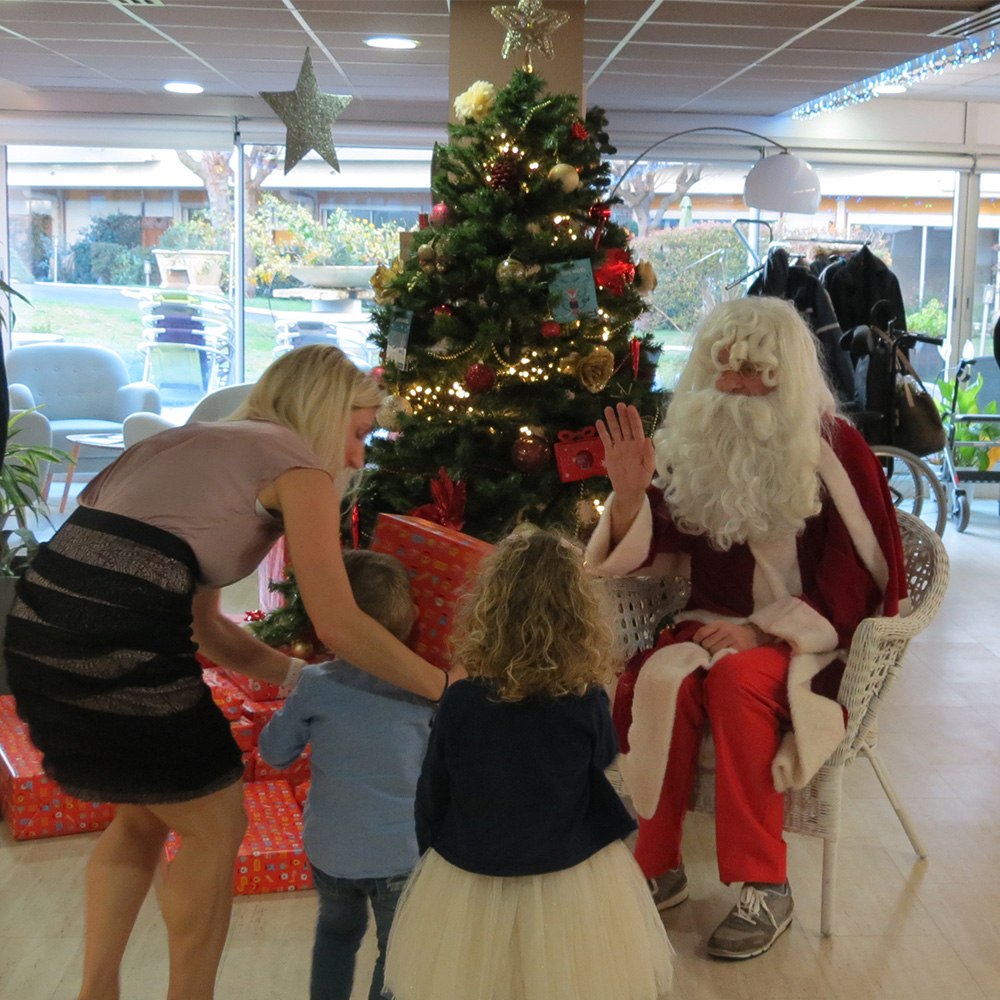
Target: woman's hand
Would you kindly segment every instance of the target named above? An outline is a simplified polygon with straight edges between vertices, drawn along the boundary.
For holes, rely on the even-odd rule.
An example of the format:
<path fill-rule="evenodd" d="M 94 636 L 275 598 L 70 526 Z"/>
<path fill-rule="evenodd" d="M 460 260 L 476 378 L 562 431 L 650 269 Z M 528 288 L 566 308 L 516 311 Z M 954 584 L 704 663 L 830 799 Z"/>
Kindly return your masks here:
<path fill-rule="evenodd" d="M 692 637 L 692 641 L 700 645 L 713 655 L 725 649 L 743 651 L 770 644 L 771 638 L 757 626 L 751 623 L 741 624 L 723 621 L 718 621 L 701 626 Z"/>
<path fill-rule="evenodd" d="M 612 540 L 615 544 L 623 537 L 642 506 L 646 492 L 655 471 L 655 454 L 652 442 L 645 434 L 639 412 L 635 406 L 618 403 L 616 408 L 605 407 L 605 421 L 597 420 L 595 426 L 605 451 L 605 466 L 615 494 L 614 502 L 611 510 L 612 524 L 611 528 Z"/>

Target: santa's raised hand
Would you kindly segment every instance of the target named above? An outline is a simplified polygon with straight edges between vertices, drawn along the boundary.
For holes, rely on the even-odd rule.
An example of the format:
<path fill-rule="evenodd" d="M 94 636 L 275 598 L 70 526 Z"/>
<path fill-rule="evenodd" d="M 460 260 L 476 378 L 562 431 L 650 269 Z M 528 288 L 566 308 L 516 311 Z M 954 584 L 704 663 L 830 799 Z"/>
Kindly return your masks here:
<path fill-rule="evenodd" d="M 595 423 L 598 435 L 605 448 L 605 464 L 615 495 L 611 511 L 611 541 L 616 544 L 622 538 L 641 507 L 655 470 L 655 456 L 653 443 L 645 434 L 639 412 L 635 406 L 618 403 L 615 408 L 605 407 L 605 421 L 598 419 Z"/>

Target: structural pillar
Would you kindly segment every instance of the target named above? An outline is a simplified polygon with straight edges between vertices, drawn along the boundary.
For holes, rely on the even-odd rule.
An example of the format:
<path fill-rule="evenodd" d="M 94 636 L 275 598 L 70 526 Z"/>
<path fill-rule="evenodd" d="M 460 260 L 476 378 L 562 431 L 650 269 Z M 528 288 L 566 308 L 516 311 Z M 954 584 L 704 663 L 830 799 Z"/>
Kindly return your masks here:
<path fill-rule="evenodd" d="M 449 76 L 449 105 L 475 81 L 484 80 L 491 83 L 499 90 L 508 83 L 513 72 L 524 64 L 524 51 L 512 52 L 506 61 L 501 54 L 506 32 L 505 26 L 491 15 L 491 8 L 497 5 L 495 0 L 452 0 L 450 7 Z M 585 0 L 545 0 L 545 9 L 565 11 L 570 14 L 570 20 L 550 34 L 555 54 L 551 61 L 536 49 L 531 52 L 532 69 L 546 82 L 547 90 L 553 93 L 573 93 L 577 98 L 581 110 L 586 107 L 584 97 L 583 52 Z M 453 109 L 450 109 L 451 120 L 455 121 Z M 508 6 L 515 6 L 513 0 L 508 0 Z"/>

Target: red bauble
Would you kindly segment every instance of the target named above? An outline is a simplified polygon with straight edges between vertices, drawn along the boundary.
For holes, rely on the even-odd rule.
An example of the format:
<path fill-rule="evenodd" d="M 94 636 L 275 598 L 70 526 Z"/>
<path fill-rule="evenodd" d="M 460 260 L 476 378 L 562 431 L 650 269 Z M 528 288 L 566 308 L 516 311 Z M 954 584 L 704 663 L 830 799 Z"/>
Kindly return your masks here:
<path fill-rule="evenodd" d="M 469 366 L 464 377 L 465 384 L 470 392 L 486 392 L 491 389 L 495 381 L 496 373 L 492 368 L 482 362 Z"/>
<path fill-rule="evenodd" d="M 512 447 L 511 454 L 512 463 L 518 471 L 528 474 L 537 474 L 545 470 L 551 462 L 553 453 L 551 446 L 548 441 L 541 437 L 524 434 L 517 439 Z"/>
<path fill-rule="evenodd" d="M 562 325 L 552 319 L 543 323 L 540 331 L 542 336 L 549 339 L 555 338 L 560 336 L 562 332 Z"/>
<path fill-rule="evenodd" d="M 599 202 L 591 206 L 588 213 L 591 221 L 596 225 L 600 225 L 609 221 L 611 217 L 611 207 L 609 203 Z"/>
<path fill-rule="evenodd" d="M 581 141 L 583 141 L 589 138 L 590 134 L 582 122 L 576 121 L 571 127 L 571 133 L 573 137 Z"/>
<path fill-rule="evenodd" d="M 450 215 L 451 210 L 445 202 L 435 203 L 429 214 L 429 222 L 432 227 L 439 228 L 449 225 L 451 220 Z"/>
<path fill-rule="evenodd" d="M 383 383 L 385 377 L 386 371 L 384 367 L 380 365 L 372 368 L 370 372 L 371 376 L 376 379 L 379 383 Z"/>

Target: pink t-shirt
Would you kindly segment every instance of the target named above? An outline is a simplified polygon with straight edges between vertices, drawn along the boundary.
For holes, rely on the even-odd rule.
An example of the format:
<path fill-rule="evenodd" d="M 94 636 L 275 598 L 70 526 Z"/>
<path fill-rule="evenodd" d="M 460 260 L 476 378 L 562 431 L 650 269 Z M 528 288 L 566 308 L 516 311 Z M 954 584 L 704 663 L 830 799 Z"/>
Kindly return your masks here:
<path fill-rule="evenodd" d="M 292 430 L 266 421 L 247 420 L 189 424 L 154 434 L 126 450 L 119 459 L 100 473 L 79 496 L 81 505 L 126 516 L 164 529 L 187 541 L 197 558 L 203 584 L 216 589 L 251 574 L 283 531 L 282 521 L 261 508 L 256 498 L 266 486 L 292 468 L 323 468 L 314 451 Z"/>

